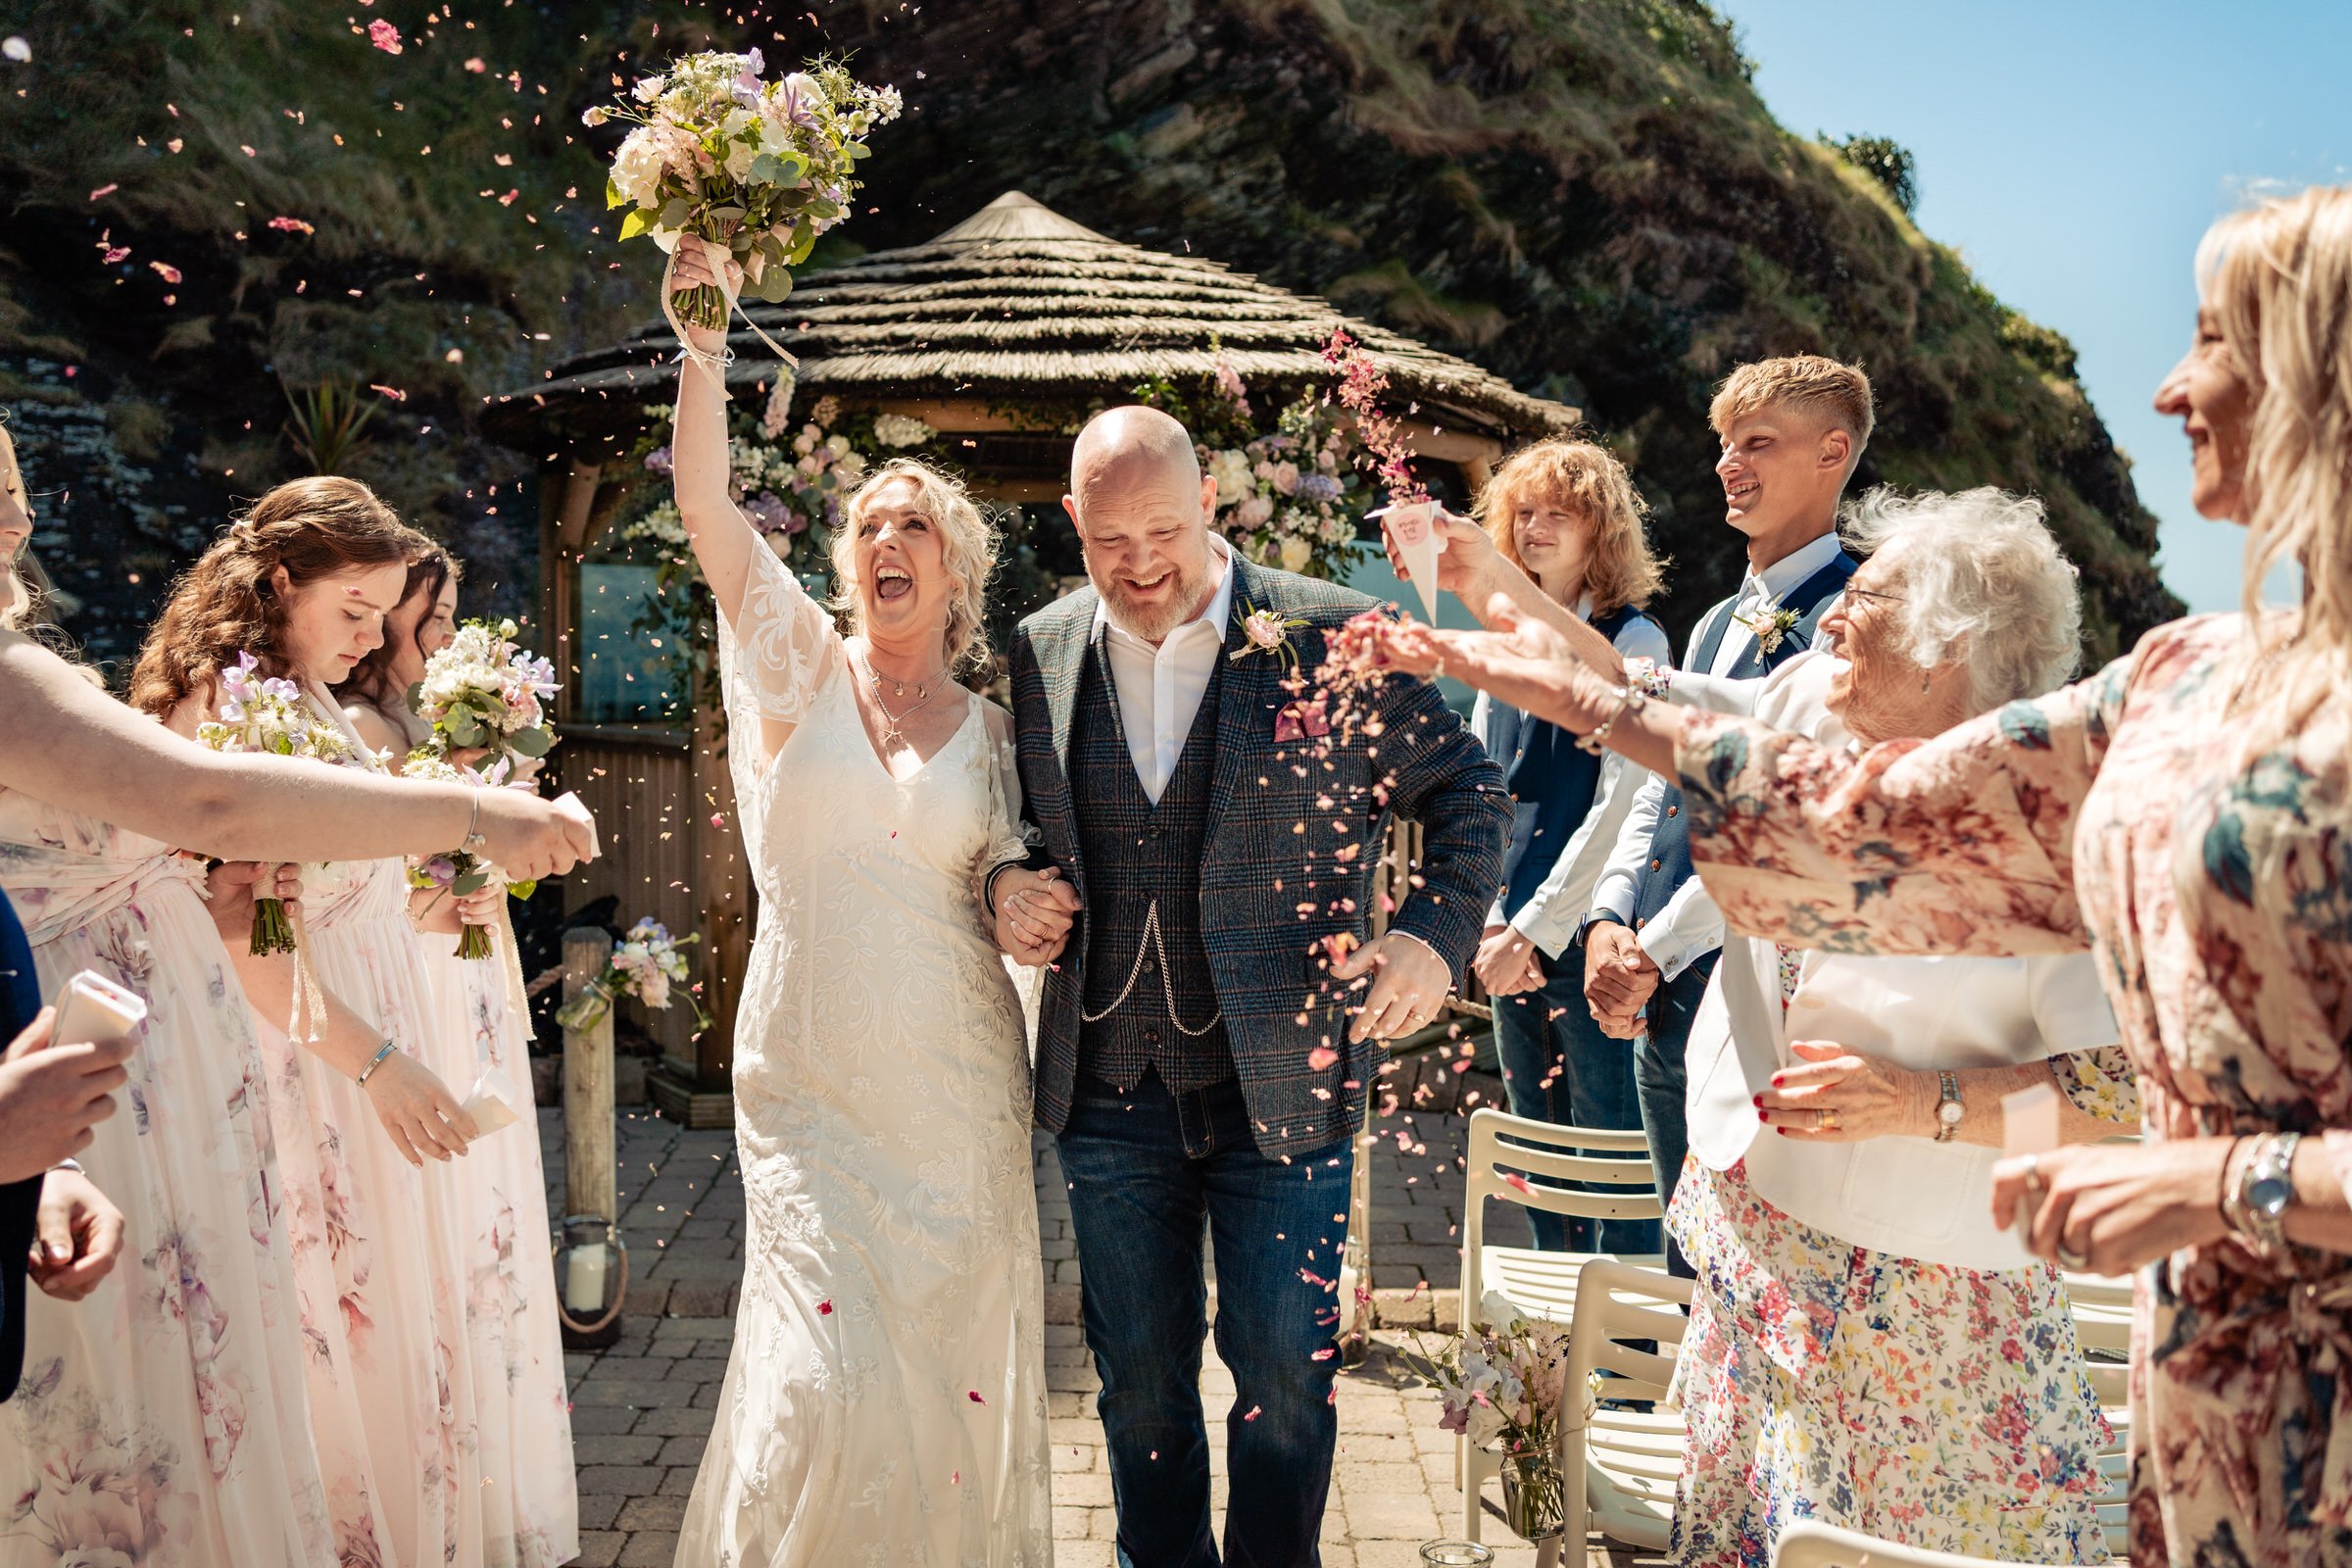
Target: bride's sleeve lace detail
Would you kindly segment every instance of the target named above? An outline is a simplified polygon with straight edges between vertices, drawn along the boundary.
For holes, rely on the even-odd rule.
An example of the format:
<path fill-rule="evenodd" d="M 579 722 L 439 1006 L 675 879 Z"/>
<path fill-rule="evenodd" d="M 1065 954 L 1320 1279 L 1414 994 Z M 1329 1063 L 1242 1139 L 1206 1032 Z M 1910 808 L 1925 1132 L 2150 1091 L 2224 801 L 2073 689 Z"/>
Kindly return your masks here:
<path fill-rule="evenodd" d="M 974 919 L 985 937 L 995 941 L 994 923 L 987 909 L 985 883 L 991 871 L 1006 862 L 1026 859 L 1033 846 L 1042 842 L 1042 832 L 1023 819 L 1021 791 L 1011 718 L 1005 711 L 991 703 L 983 714 L 988 739 L 983 760 L 988 795 L 987 837 L 970 869 L 969 880 Z"/>
<path fill-rule="evenodd" d="M 729 710 L 778 722 L 796 723 L 805 718 L 841 637 L 828 612 L 804 590 L 788 569 L 767 549 L 755 551 L 735 625 L 719 617 L 719 649 L 722 685 Z"/>

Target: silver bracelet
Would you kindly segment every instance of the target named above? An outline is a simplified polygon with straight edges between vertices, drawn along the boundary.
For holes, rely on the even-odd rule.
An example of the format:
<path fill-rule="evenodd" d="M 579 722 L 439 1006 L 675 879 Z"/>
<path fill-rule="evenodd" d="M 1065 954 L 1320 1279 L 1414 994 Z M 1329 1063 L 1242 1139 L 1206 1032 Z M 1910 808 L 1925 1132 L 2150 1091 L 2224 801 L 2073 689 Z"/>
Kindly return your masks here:
<path fill-rule="evenodd" d="M 1578 748 L 1590 755 L 1597 756 L 1604 750 L 1606 741 L 1618 721 L 1631 711 L 1639 711 L 1647 706 L 1649 698 L 1635 685 L 1629 683 L 1620 692 L 1618 706 L 1602 723 L 1590 733 L 1577 739 Z"/>
<path fill-rule="evenodd" d="M 481 849 L 485 842 L 478 830 L 480 792 L 477 787 L 469 795 L 469 819 L 467 829 L 461 845 L 462 849 L 469 854 Z"/>
<path fill-rule="evenodd" d="M 356 1084 L 364 1088 L 369 1077 L 385 1059 L 395 1052 L 397 1046 L 393 1040 L 386 1039 L 378 1051 L 366 1066 L 357 1074 Z"/>

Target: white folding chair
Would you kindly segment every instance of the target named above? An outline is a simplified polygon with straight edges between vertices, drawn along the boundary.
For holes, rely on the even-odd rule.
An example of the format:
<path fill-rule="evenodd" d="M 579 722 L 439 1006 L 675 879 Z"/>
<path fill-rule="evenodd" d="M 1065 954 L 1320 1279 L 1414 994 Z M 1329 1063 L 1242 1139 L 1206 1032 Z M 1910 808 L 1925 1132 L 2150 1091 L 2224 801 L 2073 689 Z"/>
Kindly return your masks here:
<path fill-rule="evenodd" d="M 1810 1521 L 1796 1521 L 1784 1530 L 1776 1542 L 1771 1560 L 1772 1568 L 1980 1568 L 1996 1560 L 1899 1545 L 1851 1531 Z"/>
<path fill-rule="evenodd" d="M 1604 1253 L 1547 1251 L 1484 1245 L 1485 1203 L 1491 1199 L 1562 1215 L 1605 1219 L 1659 1218 L 1662 1212 L 1644 1135 L 1639 1130 L 1575 1128 L 1523 1118 L 1491 1107 L 1476 1110 L 1470 1120 L 1459 1279 L 1459 1323 L 1473 1322 L 1487 1294 L 1500 1293 L 1523 1319 L 1572 1323 L 1580 1269 L 1594 1258 L 1660 1265 L 1662 1253 L 1621 1260 Z M 1500 1456 L 1472 1446 L 1466 1437 L 1457 1444 L 1456 1472 L 1464 1495 L 1464 1537 L 1479 1540 L 1481 1484 L 1499 1473 Z M 1597 1191 L 1575 1191 L 1505 1179 L 1504 1171 L 1589 1184 Z"/>
<path fill-rule="evenodd" d="M 1595 1370 L 1617 1374 L 1604 1384 L 1612 1402 L 1664 1400 L 1689 1320 L 1682 1309 L 1692 1299 L 1693 1283 L 1654 1269 L 1598 1258 L 1581 1268 L 1570 1334 L 1560 1427 L 1560 1471 L 1565 1481 L 1563 1544 L 1582 1554 L 1589 1530 L 1597 1527 L 1608 1540 L 1654 1551 L 1668 1547 L 1686 1434 L 1680 1410 L 1605 1408 L 1586 1393 Z M 1655 1351 L 1644 1351 L 1629 1342 L 1655 1342 Z"/>
<path fill-rule="evenodd" d="M 2113 1440 L 2099 1451 L 2102 1486 L 2098 1500 L 2100 1521 L 2111 1556 L 2122 1561 L 2128 1554 L 2129 1467 L 2126 1455 L 2130 1421 L 2128 1371 L 2132 1287 L 2132 1278 L 2067 1273 L 2064 1278 L 2081 1345 L 2085 1354 L 2084 1368 L 2113 1431 Z"/>

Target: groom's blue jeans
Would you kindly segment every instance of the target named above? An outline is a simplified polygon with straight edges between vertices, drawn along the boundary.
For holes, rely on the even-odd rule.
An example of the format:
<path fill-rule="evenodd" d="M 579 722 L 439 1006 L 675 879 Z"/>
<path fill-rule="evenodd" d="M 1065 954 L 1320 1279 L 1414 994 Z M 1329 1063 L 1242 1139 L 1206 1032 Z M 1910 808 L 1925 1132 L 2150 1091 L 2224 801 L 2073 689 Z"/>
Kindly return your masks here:
<path fill-rule="evenodd" d="M 1102 1384 L 1098 1402 L 1109 1451 L 1121 1568 L 1212 1568 L 1220 1560 L 1211 1534 L 1208 1446 L 1198 1384 L 1207 1308 L 1200 1251 L 1204 1222 L 1214 1250 L 1218 1295 L 1216 1346 L 1237 1389 L 1226 1422 L 1229 1485 L 1223 1561 L 1238 1568 L 1314 1568 L 1335 1446 L 1337 1282 L 1345 1237 L 1352 1145 L 1348 1139 L 1284 1161 L 1257 1152 L 1238 1082 L 1174 1095 L 1150 1071 L 1127 1093 L 1081 1071 L 1059 1146 L 1081 1265 L 1084 1327 Z"/>

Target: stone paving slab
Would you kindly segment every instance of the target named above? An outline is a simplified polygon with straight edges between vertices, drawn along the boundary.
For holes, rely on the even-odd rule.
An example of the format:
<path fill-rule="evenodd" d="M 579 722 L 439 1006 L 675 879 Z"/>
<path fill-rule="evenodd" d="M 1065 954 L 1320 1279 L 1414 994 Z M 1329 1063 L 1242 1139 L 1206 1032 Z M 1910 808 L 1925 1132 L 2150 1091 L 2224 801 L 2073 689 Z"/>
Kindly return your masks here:
<path fill-rule="evenodd" d="M 680 1516 L 708 1437 L 739 1299 L 743 1200 L 732 1132 L 688 1131 L 641 1109 L 619 1114 L 615 1153 L 622 1226 L 632 1270 L 620 1341 L 603 1352 L 567 1355 L 581 1498 L 582 1563 L 590 1568 L 669 1567 Z M 1460 1532 L 1451 1440 L 1437 1429 L 1437 1397 L 1406 1370 L 1399 1355 L 1413 1328 L 1451 1323 L 1458 1266 L 1462 1152 L 1469 1105 L 1500 1102 L 1499 1081 L 1443 1058 L 1419 1058 L 1388 1075 L 1396 1109 L 1377 1122 L 1361 1152 L 1373 1174 L 1373 1285 L 1382 1324 L 1365 1364 L 1341 1374 L 1338 1398 L 1341 1435 L 1322 1546 L 1326 1568 L 1417 1568 L 1419 1544 Z M 1092 1404 L 1099 1383 L 1077 1328 L 1079 1268 L 1065 1190 L 1049 1137 L 1038 1139 L 1035 1165 L 1048 1307 L 1046 1334 L 1057 1568 L 1104 1568 L 1114 1562 L 1115 1523 L 1102 1431 Z M 1212 1434 L 1232 1400 L 1233 1383 L 1210 1344 L 1204 1349 L 1201 1388 Z M 540 1112 L 552 1213 L 561 1212 L 564 1155 L 560 1113 Z M 1535 1561 L 1534 1548 L 1506 1541 L 1490 1488 L 1486 1535 L 1499 1564 L 1520 1568 Z M 1498 1203 L 1487 1217 L 1492 1241 L 1526 1245 L 1523 1211 Z M 1212 1491 L 1221 1530 L 1224 1460 L 1221 1446 L 1212 1452 Z"/>

